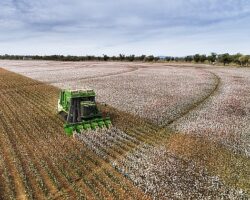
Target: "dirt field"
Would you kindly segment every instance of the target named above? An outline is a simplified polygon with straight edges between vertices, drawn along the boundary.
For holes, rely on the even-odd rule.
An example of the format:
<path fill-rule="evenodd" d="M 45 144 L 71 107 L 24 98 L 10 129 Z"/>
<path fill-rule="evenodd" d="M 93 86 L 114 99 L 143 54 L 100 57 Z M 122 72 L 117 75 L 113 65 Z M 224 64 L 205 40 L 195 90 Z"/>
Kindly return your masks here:
<path fill-rule="evenodd" d="M 74 140 L 65 137 L 62 130 L 62 121 L 56 117 L 56 102 L 59 89 L 19 75 L 2 70 L 0 74 L 1 88 L 1 134 L 1 152 L 0 163 L 3 175 L 1 185 L 4 197 L 32 197 L 36 198 L 49 197 L 54 198 L 81 197 L 112 199 L 122 198 L 137 199 L 152 197 L 158 199 L 181 199 L 185 198 L 206 199 L 247 199 L 250 192 L 250 161 L 249 157 L 250 147 L 250 98 L 249 94 L 250 88 L 250 69 L 236 68 L 225 68 L 206 66 L 188 66 L 136 63 L 85 63 L 25 61 L 1 61 L 0 66 L 32 78 L 63 88 L 94 88 L 97 92 L 99 102 L 105 102 L 110 106 L 101 108 L 107 110 L 111 115 L 115 128 L 105 133 L 89 133 Z"/>

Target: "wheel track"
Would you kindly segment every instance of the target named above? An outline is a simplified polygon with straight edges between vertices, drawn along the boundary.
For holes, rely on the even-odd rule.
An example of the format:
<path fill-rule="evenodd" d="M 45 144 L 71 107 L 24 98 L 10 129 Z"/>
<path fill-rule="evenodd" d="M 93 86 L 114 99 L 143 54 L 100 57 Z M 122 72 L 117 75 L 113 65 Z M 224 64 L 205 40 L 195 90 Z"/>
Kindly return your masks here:
<path fill-rule="evenodd" d="M 15 84 L 10 87 L 5 88 L 1 88 L 0 90 L 5 90 L 12 91 L 16 89 L 21 89 L 27 87 L 31 87 L 40 85 L 44 85 L 46 83 L 48 84 L 63 83 L 66 81 L 71 82 L 69 81 L 74 81 L 77 79 L 74 78 L 68 79 L 55 81 L 41 82 L 42 81 L 32 79 L 26 76 L 25 76 L 28 80 L 29 78 L 32 83 L 22 85 L 18 84 Z M 85 77 L 83 78 L 78 79 L 77 80 L 81 81 L 82 80 L 95 79 L 108 77 L 120 75 L 133 72 L 138 70 L 140 68 L 138 67 L 130 67 L 130 70 L 118 72 L 112 73 L 96 76 Z M 18 74 L 16 75 L 21 76 L 23 76 L 24 75 Z M 2 69 L 1 67 L 0 69 Z M 14 71 L 13 73 L 15 73 Z"/>
<path fill-rule="evenodd" d="M 100 75 L 89 76 L 89 77 L 78 78 L 77 81 L 87 80 L 92 79 L 96 79 L 108 77 L 120 75 L 133 72 L 138 70 L 140 68 L 138 67 L 133 67 L 127 66 L 128 70 L 120 71 L 121 72 L 116 72 Z M 74 78 L 70 78 L 66 79 L 62 79 L 57 81 L 49 81 L 44 83 L 52 84 L 59 83 L 63 83 L 67 82 L 76 81 L 76 79 Z"/>
<path fill-rule="evenodd" d="M 216 74 L 210 71 L 202 69 L 204 71 L 209 73 L 213 75 L 215 82 L 213 89 L 203 98 L 196 102 L 185 111 L 179 116 L 176 117 L 170 121 L 165 125 L 164 124 L 163 128 L 167 128 L 168 127 L 175 122 L 179 120 L 179 119 L 184 117 L 203 104 L 212 96 L 216 94 L 218 90 L 220 85 L 221 85 L 221 78 Z"/>

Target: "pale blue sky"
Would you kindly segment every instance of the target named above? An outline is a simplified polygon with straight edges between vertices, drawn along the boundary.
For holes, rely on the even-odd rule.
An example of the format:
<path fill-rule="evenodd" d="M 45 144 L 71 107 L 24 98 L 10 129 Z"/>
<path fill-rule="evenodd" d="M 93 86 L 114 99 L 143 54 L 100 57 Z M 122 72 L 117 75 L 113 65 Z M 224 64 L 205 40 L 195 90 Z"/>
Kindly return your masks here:
<path fill-rule="evenodd" d="M 0 54 L 37 54 L 42 55 L 46 54 L 83 55 L 100 55 L 104 54 L 113 55 L 118 55 L 119 53 L 140 55 L 143 54 L 181 56 L 198 53 L 208 53 L 213 52 L 222 53 L 226 52 L 233 53 L 242 52 L 240 53 L 250 54 L 250 0 L 87 0 L 0 0 Z"/>

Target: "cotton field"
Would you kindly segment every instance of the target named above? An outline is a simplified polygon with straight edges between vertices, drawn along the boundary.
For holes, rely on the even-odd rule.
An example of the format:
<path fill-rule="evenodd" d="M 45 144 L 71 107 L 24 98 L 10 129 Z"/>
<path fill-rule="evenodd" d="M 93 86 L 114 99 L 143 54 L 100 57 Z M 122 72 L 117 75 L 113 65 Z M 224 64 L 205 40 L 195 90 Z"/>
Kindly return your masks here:
<path fill-rule="evenodd" d="M 3 142 L 11 144 L 8 150 L 2 149 L 0 156 L 0 166 L 4 166 L 3 180 L 6 186 L 3 190 L 14 197 L 25 190 L 27 195 L 37 197 L 41 190 L 46 198 L 62 197 L 66 199 L 68 190 L 75 198 L 106 199 L 163 199 L 250 199 L 250 191 L 250 68 L 225 67 L 193 64 L 184 64 L 121 62 L 66 62 L 44 61 L 13 61 L 1 60 L 0 64 L 1 70 L 1 95 L 5 108 L 4 112 L 0 112 L 0 121 L 4 126 L 0 129 L 5 134 L 0 136 Z M 100 108 L 109 113 L 113 124 L 111 129 L 84 131 L 80 133 L 74 133 L 74 137 L 68 138 L 62 134 L 62 122 L 56 115 L 57 99 L 60 89 L 72 89 L 90 88 L 95 90 Z M 21 188 L 15 193 L 11 192 L 11 187 L 16 188 L 16 183 L 22 179 Z M 50 124 L 52 131 L 47 134 L 43 120 Z M 26 175 L 31 173 L 31 168 L 37 177 L 25 179 Z M 9 122 L 16 117 L 19 123 L 16 127 Z M 27 157 L 28 163 L 23 162 L 28 152 L 32 152 L 32 157 Z M 33 151 L 31 142 L 34 138 L 37 144 Z M 28 119 L 32 121 L 33 127 L 24 123 Z M 15 143 L 15 138 L 21 138 L 24 145 L 20 142 Z M 22 174 L 21 179 L 15 175 L 16 170 Z M 12 110 L 19 105 L 17 116 Z M 38 161 L 37 155 L 43 161 L 41 166 Z M 11 176 L 8 178 L 8 168 L 11 168 Z M 70 151 L 82 153 L 79 155 L 71 154 Z M 18 154 L 19 150 L 23 151 L 25 155 Z M 21 114 L 22 109 L 26 110 L 25 114 Z M 43 104 L 51 109 L 44 109 Z M 18 162 L 11 162 L 12 157 Z M 55 139 L 57 146 L 52 144 Z M 70 187 L 71 182 L 75 184 Z M 51 156 L 51 161 L 47 155 Z M 30 131 L 31 135 L 26 133 Z"/>
<path fill-rule="evenodd" d="M 149 193 L 156 199 L 186 199 L 187 197 L 190 199 L 236 199 L 247 198 L 241 191 L 237 191 L 225 186 L 218 176 L 210 176 L 206 169 L 197 167 L 196 163 L 187 161 L 179 158 L 167 151 L 163 146 L 155 147 L 147 145 L 140 146 L 132 152 L 128 153 L 125 158 L 115 163 L 115 167 L 119 169 L 145 191 Z"/>
<path fill-rule="evenodd" d="M 250 74 L 249 69 L 215 69 L 210 70 L 218 74 L 220 78 L 220 84 L 218 89 L 206 102 L 184 117 L 176 121 L 172 126 L 177 131 L 192 134 L 204 135 L 212 139 L 219 141 L 227 146 L 237 152 L 241 152 L 250 157 Z"/>

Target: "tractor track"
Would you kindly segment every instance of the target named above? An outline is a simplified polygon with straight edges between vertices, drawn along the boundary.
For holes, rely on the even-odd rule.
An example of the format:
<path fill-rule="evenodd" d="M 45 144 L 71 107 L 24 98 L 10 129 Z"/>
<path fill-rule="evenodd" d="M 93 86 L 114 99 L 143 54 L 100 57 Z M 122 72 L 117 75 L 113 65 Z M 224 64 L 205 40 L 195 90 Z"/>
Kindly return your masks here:
<path fill-rule="evenodd" d="M 68 69 L 66 70 L 71 69 L 69 70 L 74 69 L 85 68 L 89 68 L 93 66 L 94 65 L 87 65 L 85 66 L 80 66 L 70 67 L 55 69 L 41 70 L 34 71 L 28 72 L 22 72 L 20 73 L 24 73 L 22 74 L 26 76 L 26 74 L 40 73 L 41 71 L 41 73 L 55 71 L 62 71 Z"/>
<path fill-rule="evenodd" d="M 205 103 L 206 103 L 206 101 L 216 94 L 219 89 L 219 88 L 221 84 L 221 78 L 215 73 L 201 67 L 195 67 L 195 68 L 208 73 L 211 74 L 215 82 L 215 83 L 212 90 L 209 93 L 199 100 L 192 104 L 192 106 L 191 106 L 177 116 L 172 119 L 162 126 L 161 126 L 163 129 L 168 127 L 175 122 L 184 117 L 193 111 L 197 108 Z M 170 67 L 180 67 L 182 66 L 178 66 L 170 65 Z M 187 67 L 193 67 L 191 66 L 184 66 Z"/>
<path fill-rule="evenodd" d="M 140 68 L 136 67 L 129 67 L 128 66 L 129 70 L 118 72 L 110 73 L 102 75 L 96 76 L 92 76 L 80 78 L 77 78 L 77 81 L 87 80 L 91 79 L 92 80 L 102 78 L 115 76 L 124 74 L 133 72 L 138 70 Z M 59 83 L 69 82 L 76 81 L 76 79 L 75 78 L 72 78 L 68 79 L 62 79 L 58 81 L 49 81 L 44 83 L 52 84 Z"/>
<path fill-rule="evenodd" d="M 60 80 L 58 81 L 50 81 L 44 82 L 37 80 L 34 83 L 34 79 L 33 79 L 29 77 L 25 76 L 26 78 L 30 79 L 31 83 L 22 85 L 17 85 L 4 87 L 0 87 L 0 92 L 3 93 L 10 92 L 14 90 L 28 87 L 32 87 L 46 84 L 50 84 L 63 83 L 66 81 L 71 82 L 77 80 L 73 78 Z M 131 69 L 124 71 L 112 73 L 97 76 L 83 77 L 85 78 L 76 79 L 79 81 L 92 79 L 96 79 L 108 77 L 115 76 L 119 75 L 133 72 L 139 70 L 140 67 L 127 67 Z M 18 74 L 19 76 L 23 76 L 24 75 Z M 5 68 L 0 68 L 0 69 L 4 69 Z M 15 73 L 14 71 L 13 73 Z"/>
<path fill-rule="evenodd" d="M 26 74 L 40 73 L 49 72 L 55 71 L 55 72 L 59 71 L 63 71 L 71 69 L 77 69 L 92 68 L 99 67 L 102 65 L 94 64 L 89 64 L 91 65 L 80 66 L 68 67 L 56 69 L 39 70 L 36 71 L 26 72 L 25 71 L 20 73 L 22 73 L 22 75 L 26 76 Z M 133 66 L 131 66 L 121 65 L 121 67 L 129 68 L 133 68 Z M 53 66 L 52 67 L 53 69 Z"/>

